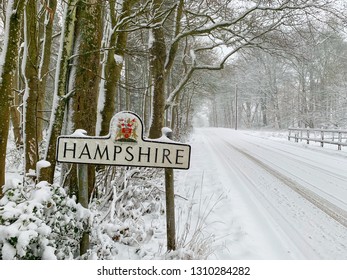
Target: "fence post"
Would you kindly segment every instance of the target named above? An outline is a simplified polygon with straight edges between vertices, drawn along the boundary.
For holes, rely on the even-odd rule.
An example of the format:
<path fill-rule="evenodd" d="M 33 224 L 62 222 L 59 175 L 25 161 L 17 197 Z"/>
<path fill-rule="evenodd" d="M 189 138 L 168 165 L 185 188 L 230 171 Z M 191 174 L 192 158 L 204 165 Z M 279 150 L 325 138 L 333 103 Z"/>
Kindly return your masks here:
<path fill-rule="evenodd" d="M 338 132 L 338 144 L 339 142 L 338 146 L 338 150 L 341 150 L 342 137 L 342 133 L 340 132 Z"/>
<path fill-rule="evenodd" d="M 325 146 L 324 145 L 324 141 L 323 143 L 324 139 L 324 131 L 321 131 L 321 147 Z"/>
<path fill-rule="evenodd" d="M 309 144 L 310 131 L 308 129 L 307 132 L 307 144 Z"/>

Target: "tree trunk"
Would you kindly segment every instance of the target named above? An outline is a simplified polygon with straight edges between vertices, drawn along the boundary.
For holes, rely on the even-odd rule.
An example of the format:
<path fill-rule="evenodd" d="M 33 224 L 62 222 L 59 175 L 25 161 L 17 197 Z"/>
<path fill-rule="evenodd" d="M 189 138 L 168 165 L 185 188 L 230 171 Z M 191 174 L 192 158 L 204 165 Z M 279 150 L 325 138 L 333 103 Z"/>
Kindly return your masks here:
<path fill-rule="evenodd" d="M 150 55 L 150 66 L 152 78 L 153 98 L 153 108 L 152 119 L 150 128 L 149 133 L 149 138 L 155 139 L 161 137 L 161 130 L 165 124 L 165 103 L 166 99 L 165 92 L 165 73 L 166 51 L 165 37 L 164 30 L 163 26 L 159 25 L 151 29 L 152 44 L 149 49 Z M 156 12 L 164 2 L 161 0 L 153 0 L 153 8 Z M 157 21 L 161 20 L 158 17 Z"/>
<path fill-rule="evenodd" d="M 5 30 L 5 37 L 3 47 L 1 54 L 0 71 L 0 148 L 0 198 L 2 195 L 2 187 L 5 182 L 5 175 L 6 153 L 8 137 L 10 117 L 10 105 L 12 94 L 12 90 L 14 75 L 14 71 L 17 65 L 18 55 L 17 57 L 20 34 L 20 24 L 22 16 L 24 4 L 25 1 L 15 0 L 11 6 L 10 1 L 7 5 L 7 16 Z"/>
<path fill-rule="evenodd" d="M 90 0 L 78 2 L 76 14 L 78 19 L 75 32 L 76 36 L 76 66 L 76 70 L 73 84 L 75 93 L 73 100 L 73 107 L 72 124 L 74 129 L 82 129 L 86 130 L 88 135 L 96 135 L 97 106 L 100 71 L 100 51 L 102 34 L 101 3 L 95 0 Z M 88 172 L 89 194 L 91 194 L 94 186 L 95 172 L 95 168 L 89 165 Z"/>
<path fill-rule="evenodd" d="M 127 42 L 128 32 L 118 32 L 118 30 L 113 30 L 111 36 L 109 49 L 107 52 L 107 60 L 105 70 L 104 104 L 101 104 L 102 109 L 100 113 L 101 115 L 101 126 L 100 135 L 104 135 L 108 134 L 110 121 L 114 114 L 116 109 L 116 102 L 118 98 L 118 85 L 121 75 Z M 139 0 L 124 0 L 122 5 L 122 11 L 118 20 L 115 9 L 115 0 L 109 0 L 111 17 L 112 29 L 116 27 L 117 22 L 121 21 L 130 15 L 133 6 Z M 119 28 L 124 30 L 126 27 L 126 23 L 118 27 Z"/>
<path fill-rule="evenodd" d="M 267 114 L 267 105 L 266 101 L 267 103 L 266 93 L 263 99 L 262 97 L 260 100 L 261 105 L 262 121 L 262 125 L 266 127 L 268 125 Z"/>
<path fill-rule="evenodd" d="M 43 18 L 43 29 L 41 53 L 41 58 L 39 72 L 39 84 L 37 113 L 37 117 L 38 143 L 42 141 L 44 126 L 44 114 L 46 90 L 46 85 L 49 69 L 51 54 L 52 39 L 53 23 L 57 4 L 57 0 L 51 0 L 47 1 L 44 1 L 44 8 L 46 12 Z"/>
<path fill-rule="evenodd" d="M 125 66 L 124 64 L 125 72 L 125 105 L 126 111 L 130 111 L 131 109 L 131 96 L 129 83 L 129 79 L 130 65 L 129 58 L 127 55 L 125 58 Z"/>
<path fill-rule="evenodd" d="M 186 115 L 185 125 L 185 129 L 186 131 L 189 130 L 189 129 L 191 125 L 191 116 L 190 118 L 191 112 L 192 104 L 194 93 L 191 93 L 193 94 L 187 96 Z"/>
<path fill-rule="evenodd" d="M 12 98 L 10 113 L 12 126 L 13 128 L 14 139 L 16 144 L 17 149 L 18 148 L 23 144 L 21 134 L 21 122 L 19 109 L 20 99 L 19 94 L 16 92 L 14 92 Z"/>
<path fill-rule="evenodd" d="M 151 37 L 152 43 L 149 50 L 150 54 L 150 65 L 152 78 L 153 98 L 153 111 L 151 124 L 149 132 L 149 138 L 157 138 L 161 137 L 161 130 L 165 123 L 165 108 L 166 102 L 165 83 L 169 76 L 170 70 L 172 69 L 179 45 L 179 40 L 174 40 L 174 43 L 170 46 L 168 56 L 166 55 L 167 49 L 165 38 L 164 26 L 159 22 L 163 20 L 163 14 L 160 18 L 156 15 L 156 19 L 153 21 L 158 25 L 151 29 Z M 181 23 L 180 23 L 183 13 L 184 0 L 179 0 L 176 9 L 176 13 L 173 22 L 173 35 L 176 37 L 180 33 Z M 161 0 L 153 0 L 153 11 L 160 12 L 160 8 L 164 6 L 165 1 Z"/>
<path fill-rule="evenodd" d="M 32 0 L 27 0 L 25 8 L 25 20 L 24 53 L 25 57 L 24 59 L 25 67 L 24 71 L 25 85 L 25 90 L 23 102 L 23 126 L 24 136 L 23 138 L 24 142 L 25 164 L 24 163 L 25 172 L 29 172 L 31 170 L 36 170 L 36 164 L 38 160 L 38 144 L 37 140 L 39 131 L 37 129 L 37 117 L 38 95 L 38 86 L 39 82 L 38 75 L 38 60 L 39 53 L 38 49 L 37 22 L 36 18 L 37 14 L 36 1 Z"/>
<path fill-rule="evenodd" d="M 161 137 L 161 130 L 165 123 L 165 88 L 164 69 L 164 65 L 166 57 L 166 51 L 164 37 L 164 32 L 162 27 L 157 27 L 152 30 L 154 41 L 152 46 L 150 50 L 151 56 L 150 60 L 152 77 L 153 89 L 153 110 L 152 121 L 149 133 L 149 138 L 155 139 Z"/>
<path fill-rule="evenodd" d="M 57 137 L 61 134 L 64 118 L 65 109 L 69 96 L 66 91 L 67 85 L 67 80 L 70 60 L 69 59 L 72 53 L 73 47 L 74 32 L 76 17 L 76 7 L 77 0 L 71 0 L 65 5 L 64 18 L 64 24 L 61 33 L 60 46 L 57 63 L 57 68 L 55 76 L 54 95 L 53 105 L 51 114 L 50 125 L 48 133 L 47 145 L 45 157 L 46 160 L 51 163 L 50 167 L 43 170 L 41 175 L 43 180 L 53 182 L 56 163 L 55 157 Z"/>

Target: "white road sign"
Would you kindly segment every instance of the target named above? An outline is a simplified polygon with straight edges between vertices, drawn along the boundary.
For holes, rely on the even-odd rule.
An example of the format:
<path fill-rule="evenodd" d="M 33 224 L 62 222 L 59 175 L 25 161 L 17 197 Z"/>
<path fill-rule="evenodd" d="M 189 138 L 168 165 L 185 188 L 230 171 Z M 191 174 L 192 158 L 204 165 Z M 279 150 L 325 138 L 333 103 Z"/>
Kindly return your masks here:
<path fill-rule="evenodd" d="M 63 162 L 108 165 L 139 166 L 142 167 L 158 167 L 180 169 L 188 169 L 190 165 L 190 159 L 191 147 L 188 145 L 172 141 L 164 135 L 158 139 L 144 139 L 143 134 L 143 126 L 142 121 L 139 116 L 131 112 L 120 112 L 115 115 L 111 121 L 109 134 L 107 136 L 95 137 L 85 135 L 77 131 L 71 135 L 58 137 L 57 152 L 57 162 Z"/>

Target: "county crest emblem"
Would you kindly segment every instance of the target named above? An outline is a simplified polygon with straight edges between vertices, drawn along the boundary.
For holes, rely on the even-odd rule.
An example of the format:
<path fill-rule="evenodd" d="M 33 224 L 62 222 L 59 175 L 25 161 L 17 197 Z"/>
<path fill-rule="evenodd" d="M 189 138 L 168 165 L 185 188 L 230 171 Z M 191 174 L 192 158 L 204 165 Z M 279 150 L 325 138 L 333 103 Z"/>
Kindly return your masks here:
<path fill-rule="evenodd" d="M 138 124 L 137 122 L 137 118 L 119 118 L 118 121 L 116 131 L 116 135 L 115 139 L 116 141 L 127 142 L 137 142 L 137 140 L 138 136 L 136 132 Z"/>

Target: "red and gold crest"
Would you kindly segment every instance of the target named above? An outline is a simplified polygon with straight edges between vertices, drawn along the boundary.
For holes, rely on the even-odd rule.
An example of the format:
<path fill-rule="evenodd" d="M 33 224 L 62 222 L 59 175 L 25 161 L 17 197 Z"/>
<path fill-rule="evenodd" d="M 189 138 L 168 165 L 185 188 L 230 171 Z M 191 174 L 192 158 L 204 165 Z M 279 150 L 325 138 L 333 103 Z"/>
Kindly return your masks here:
<path fill-rule="evenodd" d="M 116 131 L 116 136 L 115 140 L 117 141 L 130 142 L 137 142 L 137 138 L 138 136 L 136 132 L 137 126 L 138 126 L 137 119 L 135 118 L 119 118 L 118 121 Z"/>

